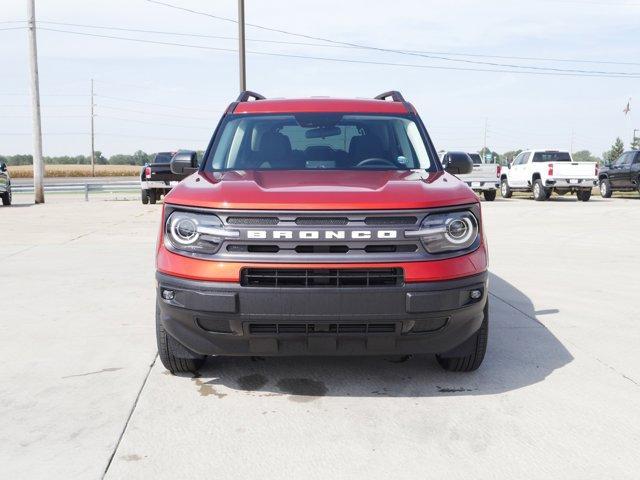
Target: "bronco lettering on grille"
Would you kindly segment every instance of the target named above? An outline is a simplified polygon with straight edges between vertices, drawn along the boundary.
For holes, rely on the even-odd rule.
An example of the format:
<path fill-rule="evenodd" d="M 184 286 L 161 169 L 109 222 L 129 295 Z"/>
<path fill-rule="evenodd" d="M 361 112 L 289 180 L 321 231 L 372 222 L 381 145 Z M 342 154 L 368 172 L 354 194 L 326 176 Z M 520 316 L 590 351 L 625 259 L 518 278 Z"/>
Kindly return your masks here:
<path fill-rule="evenodd" d="M 301 230 L 297 231 L 289 230 L 246 230 L 247 239 L 296 240 L 336 240 L 345 239 L 358 240 L 375 239 L 386 240 L 399 238 L 397 230 L 379 230 L 375 231 L 369 230 Z"/>

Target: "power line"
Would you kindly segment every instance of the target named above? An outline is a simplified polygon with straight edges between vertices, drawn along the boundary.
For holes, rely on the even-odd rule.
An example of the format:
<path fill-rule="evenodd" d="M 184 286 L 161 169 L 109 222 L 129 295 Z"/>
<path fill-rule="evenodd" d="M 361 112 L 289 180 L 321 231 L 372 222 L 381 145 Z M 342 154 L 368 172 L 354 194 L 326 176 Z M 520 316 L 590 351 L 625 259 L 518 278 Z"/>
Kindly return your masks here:
<path fill-rule="evenodd" d="M 563 58 L 504 55 L 496 55 L 472 53 L 440 51 L 410 50 L 401 50 L 405 52 L 421 54 L 459 56 L 465 57 L 486 58 L 535 61 L 544 61 L 566 63 L 603 64 L 633 66 L 640 66 L 640 62 L 628 62 L 604 60 L 594 60 Z M 139 33 L 177 36 L 237 41 L 237 37 L 166 31 L 142 29 L 84 24 L 47 21 L 40 21 L 41 24 L 45 24 L 120 31 Z M 356 49 L 369 49 L 367 48 L 337 44 L 331 44 L 274 40 L 265 39 L 247 38 L 246 40 L 251 42 L 329 48 Z M 523 64 L 522 68 L 530 68 Z"/>
<path fill-rule="evenodd" d="M 110 96 L 99 94 L 101 95 L 95 94 L 96 97 L 104 98 L 117 101 L 155 106 L 167 108 L 171 108 L 187 110 L 194 110 L 198 111 L 211 112 L 212 110 L 208 109 L 193 107 L 188 107 L 172 105 L 156 103 L 149 102 L 132 99 L 119 97 Z"/>
<path fill-rule="evenodd" d="M 443 56 L 378 47 L 348 42 L 341 41 L 283 30 L 256 24 L 246 23 L 249 26 L 267 31 L 335 44 L 376 51 L 381 52 L 420 57 L 431 59 L 489 66 L 507 68 L 516 68 L 571 73 L 585 73 L 609 75 L 634 76 L 640 73 L 613 72 L 603 71 L 593 71 L 573 69 L 559 69 L 551 67 L 545 67 L 525 66 L 514 64 L 505 64 L 494 62 L 487 62 L 475 60 L 448 58 Z M 147 2 L 162 5 L 168 7 L 233 23 L 237 23 L 237 20 L 182 7 L 167 3 L 154 0 L 146 0 Z"/>
<path fill-rule="evenodd" d="M 99 107 L 102 109 L 106 109 L 126 112 L 157 116 L 186 119 L 212 121 L 214 118 L 202 117 L 197 117 L 178 115 L 145 111 L 125 108 L 109 106 L 109 105 L 100 104 Z"/>
<path fill-rule="evenodd" d="M 197 126 L 193 125 L 180 125 L 151 122 L 120 117 L 100 115 L 97 115 L 98 118 L 103 118 L 116 120 L 135 123 L 143 124 L 148 125 L 162 126 L 176 128 L 201 129 L 211 131 L 210 127 Z"/>
<path fill-rule="evenodd" d="M 580 77 L 609 78 L 640 78 L 640 73 L 630 73 L 618 74 L 613 72 L 604 74 L 592 73 L 565 73 L 557 71 L 531 71 L 496 69 L 486 69 L 476 68 L 454 67 L 419 64 L 410 64 L 349 59 L 278 53 L 274 52 L 252 51 L 246 50 L 250 54 L 288 58 L 307 59 L 345 63 L 374 65 L 441 70 L 466 71 L 498 73 L 511 73 L 529 75 L 565 76 Z M 175 42 L 166 42 L 138 39 L 123 37 L 55 29 L 40 27 L 40 30 L 44 30 L 62 33 L 129 41 L 140 43 L 156 44 L 163 45 L 185 47 L 207 50 L 230 52 L 237 53 L 236 49 L 177 43 Z"/>

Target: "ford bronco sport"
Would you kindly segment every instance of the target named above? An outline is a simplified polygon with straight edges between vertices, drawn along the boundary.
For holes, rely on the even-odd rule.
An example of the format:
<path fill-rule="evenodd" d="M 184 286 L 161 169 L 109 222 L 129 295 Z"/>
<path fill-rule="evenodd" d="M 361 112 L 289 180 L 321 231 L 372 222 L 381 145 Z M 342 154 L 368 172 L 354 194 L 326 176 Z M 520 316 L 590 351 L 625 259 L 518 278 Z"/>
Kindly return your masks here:
<path fill-rule="evenodd" d="M 178 174 L 192 173 L 166 196 L 157 247 L 157 297 L 156 322 L 159 357 L 171 373 L 196 371 L 207 356 L 338 355 L 434 353 L 444 370 L 469 372 L 479 367 L 485 355 L 488 331 L 487 253 L 477 195 L 453 175 L 471 172 L 470 160 L 450 160 L 445 172 L 426 130 L 414 107 L 394 90 L 370 100 L 312 99 L 269 100 L 252 92 L 244 92 L 227 109 L 212 138 L 200 167 L 194 168 L 195 152 L 180 151 L 172 158 L 172 170 Z"/>

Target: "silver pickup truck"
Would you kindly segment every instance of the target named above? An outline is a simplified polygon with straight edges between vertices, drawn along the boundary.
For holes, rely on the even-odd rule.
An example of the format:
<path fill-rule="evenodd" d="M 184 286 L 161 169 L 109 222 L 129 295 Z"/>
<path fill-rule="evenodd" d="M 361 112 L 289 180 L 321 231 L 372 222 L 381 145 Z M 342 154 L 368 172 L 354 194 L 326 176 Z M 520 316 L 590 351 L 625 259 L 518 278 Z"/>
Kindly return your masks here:
<path fill-rule="evenodd" d="M 458 178 L 463 181 L 473 190 L 477 193 L 482 193 L 486 201 L 493 201 L 496 197 L 497 190 L 499 187 L 501 168 L 499 164 L 491 163 L 484 163 L 479 154 L 475 153 L 469 154 L 465 152 L 455 152 L 451 151 L 444 154 L 442 158 L 443 165 L 445 165 L 452 159 L 465 156 L 470 157 L 473 163 L 473 170 L 470 174 L 458 175 Z"/>

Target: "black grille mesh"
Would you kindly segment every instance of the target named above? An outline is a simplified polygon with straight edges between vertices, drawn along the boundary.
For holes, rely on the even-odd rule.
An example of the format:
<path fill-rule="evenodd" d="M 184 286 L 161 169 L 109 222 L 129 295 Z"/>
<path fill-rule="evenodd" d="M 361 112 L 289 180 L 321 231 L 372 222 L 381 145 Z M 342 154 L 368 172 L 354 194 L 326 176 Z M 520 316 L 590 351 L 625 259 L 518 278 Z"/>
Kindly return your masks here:
<path fill-rule="evenodd" d="M 403 281 L 403 270 L 399 268 L 357 269 L 271 269 L 247 268 L 242 270 L 241 277 L 241 285 L 249 287 L 299 287 L 304 288 L 327 287 L 369 287 L 402 285 Z"/>

